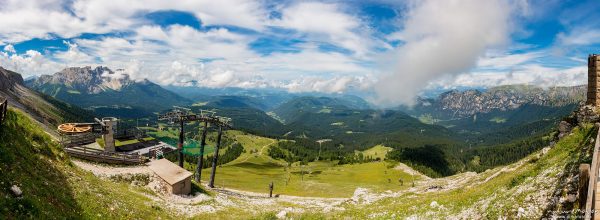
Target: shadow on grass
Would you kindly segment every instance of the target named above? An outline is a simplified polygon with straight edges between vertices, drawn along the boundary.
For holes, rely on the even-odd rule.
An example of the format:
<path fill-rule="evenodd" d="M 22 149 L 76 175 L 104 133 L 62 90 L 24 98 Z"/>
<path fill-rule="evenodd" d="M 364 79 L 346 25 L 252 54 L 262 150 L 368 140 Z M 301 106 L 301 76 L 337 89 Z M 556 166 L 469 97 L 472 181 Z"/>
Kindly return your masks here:
<path fill-rule="evenodd" d="M 200 193 L 208 195 L 211 195 L 209 191 L 205 190 L 200 184 L 194 181 L 192 181 L 191 192 L 193 194 Z"/>
<path fill-rule="evenodd" d="M 282 167 L 280 164 L 269 162 L 262 163 L 260 164 L 248 162 L 245 162 L 241 163 L 235 164 L 229 166 L 236 167 L 252 169 L 265 169 L 280 168 Z"/>
<path fill-rule="evenodd" d="M 322 174 L 323 171 L 319 171 L 321 170 L 317 171 L 294 171 L 290 172 L 291 174 L 296 175 L 305 175 L 318 176 L 316 175 Z"/>

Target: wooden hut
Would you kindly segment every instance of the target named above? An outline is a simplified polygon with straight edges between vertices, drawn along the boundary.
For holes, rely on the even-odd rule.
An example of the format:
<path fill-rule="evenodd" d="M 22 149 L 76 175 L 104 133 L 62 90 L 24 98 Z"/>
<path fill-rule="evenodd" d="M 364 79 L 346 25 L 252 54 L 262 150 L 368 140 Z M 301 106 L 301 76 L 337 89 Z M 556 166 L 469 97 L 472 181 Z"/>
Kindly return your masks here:
<path fill-rule="evenodd" d="M 191 194 L 191 179 L 192 173 L 180 167 L 166 159 L 160 159 L 150 163 L 150 169 L 156 173 L 160 177 L 167 187 L 166 188 L 167 192 L 174 194 Z"/>

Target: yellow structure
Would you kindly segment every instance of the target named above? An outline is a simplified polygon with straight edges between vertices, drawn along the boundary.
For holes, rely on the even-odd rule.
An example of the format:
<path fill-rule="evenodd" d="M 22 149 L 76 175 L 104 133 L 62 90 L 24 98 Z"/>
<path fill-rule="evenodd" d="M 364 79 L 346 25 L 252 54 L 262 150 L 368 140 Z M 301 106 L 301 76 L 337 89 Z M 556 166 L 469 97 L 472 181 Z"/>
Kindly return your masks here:
<path fill-rule="evenodd" d="M 58 126 L 58 131 L 65 134 L 71 134 L 84 133 L 90 131 L 91 131 L 92 127 L 91 125 L 84 124 L 70 123 L 66 123 Z"/>
<path fill-rule="evenodd" d="M 600 55 L 596 54 L 593 54 L 588 57 L 588 81 L 587 100 L 586 104 L 596 106 L 600 106 Z"/>

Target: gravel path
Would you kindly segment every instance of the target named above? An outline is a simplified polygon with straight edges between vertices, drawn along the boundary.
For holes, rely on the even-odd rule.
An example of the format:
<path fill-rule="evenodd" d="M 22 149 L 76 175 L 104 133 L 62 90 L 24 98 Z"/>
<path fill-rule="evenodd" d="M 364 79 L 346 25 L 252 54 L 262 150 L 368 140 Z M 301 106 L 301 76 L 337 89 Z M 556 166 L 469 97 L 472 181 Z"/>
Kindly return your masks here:
<path fill-rule="evenodd" d="M 148 167 L 144 165 L 138 166 L 129 166 L 125 167 L 115 166 L 104 165 L 102 164 L 92 163 L 85 161 L 73 159 L 72 162 L 79 167 L 84 170 L 92 172 L 95 176 L 107 177 L 116 175 L 133 174 L 154 174 Z"/>

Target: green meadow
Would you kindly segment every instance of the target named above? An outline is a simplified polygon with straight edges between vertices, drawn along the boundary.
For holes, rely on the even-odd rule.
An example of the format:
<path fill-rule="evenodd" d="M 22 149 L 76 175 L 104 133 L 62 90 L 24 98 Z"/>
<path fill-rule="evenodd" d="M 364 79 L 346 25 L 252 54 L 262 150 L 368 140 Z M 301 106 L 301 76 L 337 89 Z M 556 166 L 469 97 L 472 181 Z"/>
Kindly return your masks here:
<path fill-rule="evenodd" d="M 236 131 L 230 131 L 229 135 L 234 135 L 237 141 L 244 147 L 245 151 L 239 158 L 227 164 L 218 167 L 216 177 L 215 186 L 260 193 L 268 193 L 269 183 L 274 182 L 274 194 L 315 197 L 350 197 L 358 187 L 371 189 L 376 192 L 382 192 L 388 190 L 397 190 L 404 189 L 410 186 L 413 176 L 394 168 L 396 164 L 387 162 L 377 162 L 358 164 L 337 165 L 333 162 L 326 161 L 312 162 L 305 165 L 298 163 L 288 164 L 284 161 L 274 159 L 268 156 L 268 149 L 278 141 L 272 139 L 250 135 L 242 134 Z M 367 150 L 369 155 L 384 155 L 387 149 L 381 145 L 372 150 Z M 208 181 L 211 169 L 203 169 L 202 181 Z"/>
<path fill-rule="evenodd" d="M 392 148 L 381 145 L 377 145 L 364 151 L 356 151 L 357 155 L 359 153 L 361 153 L 366 157 L 378 158 L 385 159 L 388 152 L 389 152 L 393 149 Z"/>

